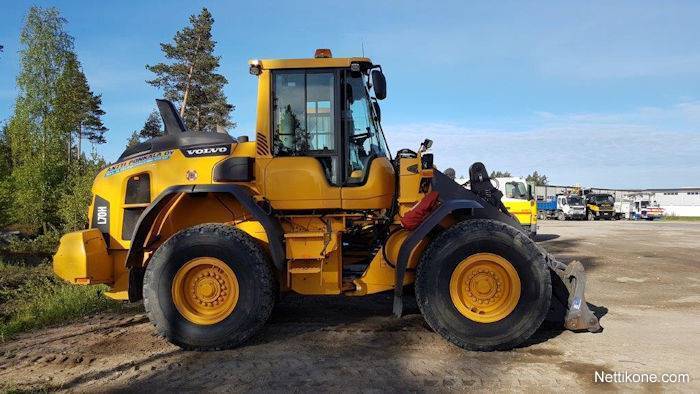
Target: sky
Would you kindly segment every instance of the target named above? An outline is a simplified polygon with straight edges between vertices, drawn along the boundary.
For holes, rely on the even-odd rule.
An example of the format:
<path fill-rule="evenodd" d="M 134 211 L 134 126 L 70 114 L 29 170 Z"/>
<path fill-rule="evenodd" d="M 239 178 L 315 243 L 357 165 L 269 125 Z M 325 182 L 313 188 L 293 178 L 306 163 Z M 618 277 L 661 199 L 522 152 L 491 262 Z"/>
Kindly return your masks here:
<path fill-rule="evenodd" d="M 508 171 L 519 177 L 536 171 L 547 175 L 551 184 L 617 188 L 700 187 L 700 1 L 556 2 L 375 1 L 330 2 L 326 1 L 120 1 L 116 2 L 0 0 L 0 43 L 6 49 L 0 56 L 0 123 L 11 116 L 17 91 L 15 80 L 18 69 L 19 33 L 29 6 L 56 6 L 68 21 L 66 29 L 75 39 L 75 48 L 93 91 L 102 95 L 109 143 L 94 148 L 108 160 L 116 160 L 133 130 L 140 129 L 162 93 L 144 82 L 153 76 L 144 67 L 164 60 L 159 43 L 170 41 L 177 30 L 188 24 L 188 17 L 206 6 L 215 18 L 213 32 L 221 62 L 220 72 L 230 80 L 224 92 L 235 107 L 231 119 L 238 124 L 231 135 L 254 135 L 257 80 L 248 73 L 248 59 L 312 57 L 315 48 L 331 48 L 335 57 L 366 55 L 382 66 L 387 78 L 388 96 L 382 103 L 383 126 L 391 149 L 416 148 L 423 139 L 431 138 L 438 168 L 454 167 L 459 175 L 466 174 L 471 163 L 482 160 L 489 170 Z"/>

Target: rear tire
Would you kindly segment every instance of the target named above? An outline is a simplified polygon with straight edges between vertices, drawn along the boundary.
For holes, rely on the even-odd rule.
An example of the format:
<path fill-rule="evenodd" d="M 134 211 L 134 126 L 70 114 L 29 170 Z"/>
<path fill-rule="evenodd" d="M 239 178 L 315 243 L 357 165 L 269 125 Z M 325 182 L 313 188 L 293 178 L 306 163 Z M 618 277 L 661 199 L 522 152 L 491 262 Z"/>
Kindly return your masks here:
<path fill-rule="evenodd" d="M 187 350 L 214 350 L 230 348 L 240 345 L 259 331 L 271 314 L 279 289 L 270 263 L 258 244 L 247 234 L 231 226 L 219 224 L 204 224 L 185 229 L 170 238 L 157 249 L 146 269 L 143 287 L 144 305 L 149 318 L 155 326 L 158 333 L 176 345 Z M 190 296 L 184 293 L 199 286 L 198 280 L 210 281 L 203 285 L 203 295 L 215 297 L 214 302 L 204 302 L 192 295 L 195 302 L 181 300 Z M 222 278 L 228 274 L 231 279 L 227 286 L 219 286 L 213 277 Z M 194 262 L 195 270 L 191 277 L 187 270 Z M 220 314 L 212 316 L 219 304 Z M 214 294 L 213 287 L 217 287 L 218 294 Z"/>
<path fill-rule="evenodd" d="M 481 351 L 506 350 L 517 346 L 526 340 L 538 329 L 548 313 L 552 291 L 550 273 L 543 255 L 533 242 L 517 229 L 498 221 L 487 219 L 474 219 L 459 223 L 439 235 L 430 245 L 424 254 L 418 267 L 416 283 L 416 296 L 420 310 L 430 327 L 451 342 L 465 349 Z M 454 273 L 459 271 L 462 265 L 478 255 L 490 255 L 507 261 L 517 274 L 519 285 L 519 297 L 509 313 L 492 321 L 478 321 L 467 317 L 462 306 L 454 301 Z M 463 287 L 471 289 L 473 277 Z"/>

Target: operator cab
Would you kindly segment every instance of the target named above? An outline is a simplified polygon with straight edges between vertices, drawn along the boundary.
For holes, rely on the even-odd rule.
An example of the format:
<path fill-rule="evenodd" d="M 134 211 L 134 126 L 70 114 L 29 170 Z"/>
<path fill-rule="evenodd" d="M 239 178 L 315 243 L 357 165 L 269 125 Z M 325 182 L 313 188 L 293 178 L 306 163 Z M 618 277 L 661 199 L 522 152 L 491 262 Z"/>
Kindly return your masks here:
<path fill-rule="evenodd" d="M 378 100 L 386 96 L 385 79 L 380 66 L 374 65 L 366 58 L 332 58 L 329 50 L 317 50 L 315 59 L 265 60 L 251 60 L 251 74 L 259 76 L 259 85 L 256 178 L 261 189 L 274 208 L 283 209 L 307 209 L 312 208 L 339 209 L 381 209 L 390 207 L 394 190 L 394 172 L 389 151 L 381 127 Z"/>

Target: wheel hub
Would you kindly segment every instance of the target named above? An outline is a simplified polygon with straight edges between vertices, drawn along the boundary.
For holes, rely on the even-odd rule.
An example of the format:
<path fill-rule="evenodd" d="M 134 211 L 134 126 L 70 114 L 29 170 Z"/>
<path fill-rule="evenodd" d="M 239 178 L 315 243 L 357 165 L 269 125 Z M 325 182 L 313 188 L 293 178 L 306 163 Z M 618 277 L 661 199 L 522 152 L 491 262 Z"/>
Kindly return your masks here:
<path fill-rule="evenodd" d="M 450 282 L 450 294 L 454 305 L 460 313 L 471 320 L 483 323 L 490 323 L 498 321 L 508 316 L 515 308 L 520 296 L 520 280 L 516 270 L 511 263 L 502 257 L 491 253 L 477 253 L 460 262 L 453 272 Z"/>
<path fill-rule="evenodd" d="M 236 306 L 238 299 L 238 281 L 236 275 L 228 265 L 219 259 L 207 257 L 193 259 L 184 264 L 175 275 L 172 288 L 173 302 L 180 313 L 188 320 L 193 323 L 203 325 L 215 324 L 229 316 Z"/>

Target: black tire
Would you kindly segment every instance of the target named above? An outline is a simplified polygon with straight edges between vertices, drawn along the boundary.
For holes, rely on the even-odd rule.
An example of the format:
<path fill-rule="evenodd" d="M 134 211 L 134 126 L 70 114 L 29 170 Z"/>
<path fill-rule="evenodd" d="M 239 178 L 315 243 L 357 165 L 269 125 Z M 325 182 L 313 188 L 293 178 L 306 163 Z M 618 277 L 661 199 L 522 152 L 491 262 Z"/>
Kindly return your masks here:
<path fill-rule="evenodd" d="M 219 224 L 203 224 L 180 231 L 157 249 L 146 269 L 143 286 L 144 304 L 148 317 L 155 326 L 158 333 L 174 344 L 186 350 L 216 350 L 230 348 L 240 345 L 258 332 L 270 316 L 279 290 L 272 267 L 260 246 L 247 234 L 231 226 Z M 239 286 L 239 298 L 231 314 L 218 323 L 207 325 L 194 324 L 181 315 L 172 300 L 172 284 L 176 273 L 185 263 L 198 257 L 214 257 L 226 263 L 236 275 Z"/>
<path fill-rule="evenodd" d="M 557 216 L 557 219 L 560 221 L 565 221 L 566 219 L 566 217 L 564 213 L 563 212 L 559 212 Z"/>
<path fill-rule="evenodd" d="M 550 273 L 545 261 L 545 257 L 531 240 L 518 230 L 504 223 L 488 219 L 475 219 L 461 222 L 439 235 L 429 246 L 422 258 L 417 270 L 416 289 L 416 296 L 419 308 L 430 327 L 449 341 L 464 349 L 482 351 L 505 350 L 512 349 L 526 340 L 538 329 L 548 313 L 552 292 Z M 481 323 L 471 320 L 460 313 L 451 300 L 449 285 L 452 273 L 458 264 L 468 256 L 481 252 L 490 252 L 503 257 L 511 263 L 517 272 L 521 283 L 521 293 L 515 309 L 503 319 L 490 323 Z"/>

